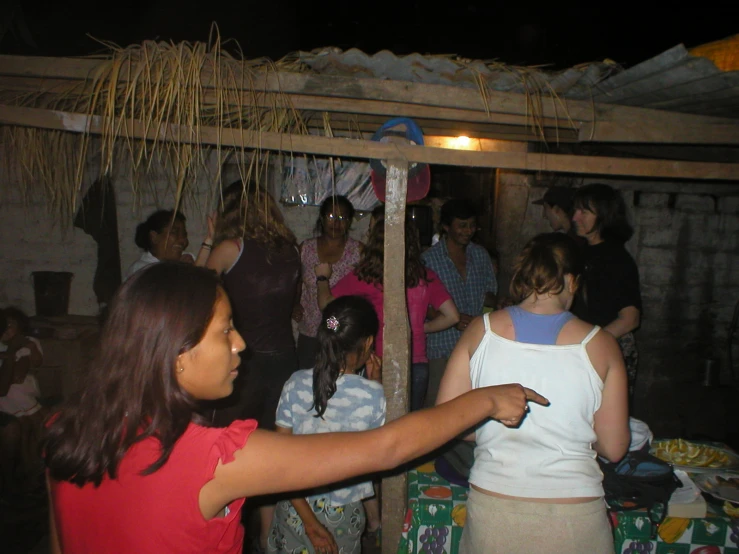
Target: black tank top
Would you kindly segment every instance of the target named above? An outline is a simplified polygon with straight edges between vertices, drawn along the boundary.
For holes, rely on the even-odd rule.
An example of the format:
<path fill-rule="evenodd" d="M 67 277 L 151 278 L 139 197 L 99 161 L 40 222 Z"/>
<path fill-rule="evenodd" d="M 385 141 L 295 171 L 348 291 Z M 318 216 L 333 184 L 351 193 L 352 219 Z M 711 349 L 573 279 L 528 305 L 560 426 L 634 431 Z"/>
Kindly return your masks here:
<path fill-rule="evenodd" d="M 248 239 L 243 242 L 239 258 L 223 277 L 224 287 L 229 296 L 232 305 L 234 325 L 247 343 L 247 348 L 257 352 L 272 352 L 283 351 L 294 347 L 291 319 L 301 268 L 299 252 L 295 245 L 286 245 L 280 249 L 272 249 L 254 240 Z"/>

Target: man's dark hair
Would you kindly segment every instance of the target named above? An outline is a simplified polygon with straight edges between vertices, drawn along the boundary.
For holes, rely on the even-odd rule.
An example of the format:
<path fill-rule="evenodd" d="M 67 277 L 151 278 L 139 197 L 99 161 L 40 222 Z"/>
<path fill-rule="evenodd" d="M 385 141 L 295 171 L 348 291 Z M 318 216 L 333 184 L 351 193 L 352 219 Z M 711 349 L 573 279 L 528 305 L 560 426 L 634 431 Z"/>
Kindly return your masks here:
<path fill-rule="evenodd" d="M 453 220 L 456 219 L 467 220 L 477 216 L 477 211 L 472 202 L 466 199 L 451 199 L 442 206 L 440 214 L 440 223 L 447 226 L 451 225 Z"/>

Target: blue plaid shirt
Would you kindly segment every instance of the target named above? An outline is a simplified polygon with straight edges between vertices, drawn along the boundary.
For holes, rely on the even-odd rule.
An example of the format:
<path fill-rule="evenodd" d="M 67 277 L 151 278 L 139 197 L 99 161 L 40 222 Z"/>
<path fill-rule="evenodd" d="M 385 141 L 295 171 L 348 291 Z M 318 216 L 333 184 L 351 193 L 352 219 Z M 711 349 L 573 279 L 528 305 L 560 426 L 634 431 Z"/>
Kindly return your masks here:
<path fill-rule="evenodd" d="M 475 316 L 482 314 L 483 306 L 486 292 L 497 294 L 497 284 L 489 254 L 482 246 L 470 242 L 466 249 L 466 281 L 462 278 L 453 262 L 449 257 L 446 242 L 446 238 L 442 237 L 437 244 L 425 251 L 422 258 L 426 266 L 436 272 L 454 301 L 459 312 Z M 427 355 L 429 359 L 448 358 L 461 335 L 455 326 L 444 331 L 433 333 L 427 335 Z"/>

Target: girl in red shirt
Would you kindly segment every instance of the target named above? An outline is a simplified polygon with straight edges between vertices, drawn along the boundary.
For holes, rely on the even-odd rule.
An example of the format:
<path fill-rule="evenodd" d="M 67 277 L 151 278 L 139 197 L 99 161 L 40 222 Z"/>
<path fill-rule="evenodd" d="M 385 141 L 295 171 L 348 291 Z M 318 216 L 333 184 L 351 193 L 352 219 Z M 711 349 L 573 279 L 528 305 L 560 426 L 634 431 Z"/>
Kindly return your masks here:
<path fill-rule="evenodd" d="M 245 342 L 233 328 L 230 303 L 214 272 L 178 262 L 161 262 L 138 271 L 117 291 L 101 333 L 99 352 L 90 367 L 81 395 L 64 406 L 48 424 L 44 447 L 50 489 L 52 553 L 241 553 L 244 543 L 239 514 L 245 497 L 305 489 L 395 467 L 439 446 L 487 416 L 515 426 L 521 419 L 528 400 L 547 402 L 536 393 L 517 384 L 475 390 L 436 408 L 418 411 L 372 431 L 294 436 L 259 430 L 253 420 L 238 420 L 225 428 L 212 428 L 199 413 L 199 401 L 223 398 L 231 393 Z"/>

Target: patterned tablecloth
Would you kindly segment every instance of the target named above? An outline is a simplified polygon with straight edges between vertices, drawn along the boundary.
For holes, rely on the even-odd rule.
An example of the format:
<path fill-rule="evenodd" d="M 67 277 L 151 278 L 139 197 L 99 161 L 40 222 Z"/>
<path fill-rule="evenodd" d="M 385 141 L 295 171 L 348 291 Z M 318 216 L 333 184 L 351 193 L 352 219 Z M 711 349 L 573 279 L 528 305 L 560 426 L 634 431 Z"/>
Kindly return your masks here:
<path fill-rule="evenodd" d="M 460 540 L 466 518 L 467 489 L 450 483 L 434 471 L 433 463 L 428 463 L 408 472 L 408 494 L 409 506 L 397 554 L 458 554 Z M 739 520 L 716 515 L 701 519 L 668 518 L 660 525 L 657 535 L 652 539 L 650 522 L 644 511 L 610 513 L 613 525 L 616 554 L 739 554 Z"/>

